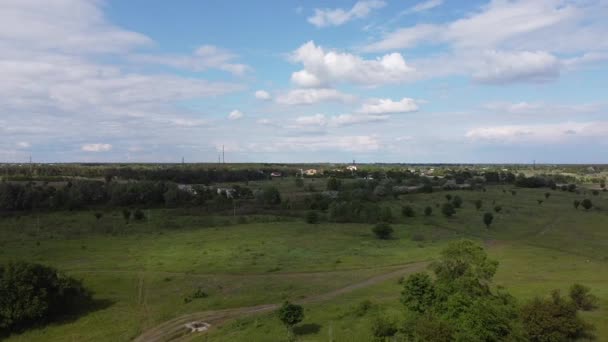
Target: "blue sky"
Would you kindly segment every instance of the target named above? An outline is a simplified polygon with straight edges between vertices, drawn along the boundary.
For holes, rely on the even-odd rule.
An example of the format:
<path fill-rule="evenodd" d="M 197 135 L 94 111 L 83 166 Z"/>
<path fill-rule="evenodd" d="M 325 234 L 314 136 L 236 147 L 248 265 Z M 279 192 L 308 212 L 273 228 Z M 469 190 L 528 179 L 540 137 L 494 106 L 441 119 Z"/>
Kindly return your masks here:
<path fill-rule="evenodd" d="M 46 0 L 5 0 L 0 3 L 0 161 L 10 162 L 33 160 L 47 162 L 99 161 L 160 162 L 214 162 L 224 145 L 228 162 L 416 162 L 483 162 L 608 163 L 608 98 L 608 0 L 391 1 L 387 0 L 336 1 L 242 1 Z"/>

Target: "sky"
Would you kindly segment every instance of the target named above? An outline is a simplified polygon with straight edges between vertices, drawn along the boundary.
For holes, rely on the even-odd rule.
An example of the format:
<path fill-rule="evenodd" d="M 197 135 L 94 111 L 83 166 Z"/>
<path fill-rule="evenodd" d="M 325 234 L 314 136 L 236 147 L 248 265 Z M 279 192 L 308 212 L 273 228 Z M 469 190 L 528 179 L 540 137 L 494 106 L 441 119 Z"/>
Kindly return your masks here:
<path fill-rule="evenodd" d="M 0 162 L 26 162 L 30 157 L 36 162 L 182 162 L 216 162 L 223 147 L 226 162 L 304 162 L 507 163 L 608 163 L 608 0 L 502 0 L 480 1 L 435 0 L 285 1 L 179 0 L 0 0 Z"/>

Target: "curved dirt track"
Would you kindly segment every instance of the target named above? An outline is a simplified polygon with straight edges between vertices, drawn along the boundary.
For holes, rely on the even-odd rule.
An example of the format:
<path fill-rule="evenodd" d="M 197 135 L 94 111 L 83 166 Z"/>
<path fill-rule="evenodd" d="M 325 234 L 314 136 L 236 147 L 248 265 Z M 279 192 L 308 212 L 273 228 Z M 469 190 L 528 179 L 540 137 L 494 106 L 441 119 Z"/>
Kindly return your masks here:
<path fill-rule="evenodd" d="M 138 342 L 149 342 L 172 341 L 183 339 L 187 339 L 194 334 L 188 332 L 184 325 L 189 322 L 196 321 L 202 321 L 210 323 L 214 328 L 232 319 L 276 310 L 280 304 L 264 304 L 255 306 L 197 312 L 180 316 L 165 322 L 144 332 L 133 341 Z M 424 261 L 409 264 L 390 272 L 374 276 L 363 281 L 346 286 L 323 294 L 311 296 L 298 301 L 299 304 L 304 304 L 321 302 L 326 301 L 347 293 L 383 282 L 387 280 L 422 270 L 430 262 Z"/>

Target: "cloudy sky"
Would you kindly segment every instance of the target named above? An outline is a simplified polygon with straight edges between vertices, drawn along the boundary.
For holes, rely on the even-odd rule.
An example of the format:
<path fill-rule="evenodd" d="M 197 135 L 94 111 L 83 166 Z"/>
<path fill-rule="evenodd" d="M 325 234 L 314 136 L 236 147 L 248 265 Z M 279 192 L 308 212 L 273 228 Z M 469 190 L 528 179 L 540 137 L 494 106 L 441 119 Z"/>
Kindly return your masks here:
<path fill-rule="evenodd" d="M 0 161 L 18 162 L 32 159 L 43 162 L 101 161 L 162 162 L 213 162 L 224 145 L 227 161 L 312 162 L 488 162 L 608 163 L 608 0 L 503 0 L 481 1 L 433 0 L 289 1 L 250 1 L 48 0 L 0 0 Z"/>

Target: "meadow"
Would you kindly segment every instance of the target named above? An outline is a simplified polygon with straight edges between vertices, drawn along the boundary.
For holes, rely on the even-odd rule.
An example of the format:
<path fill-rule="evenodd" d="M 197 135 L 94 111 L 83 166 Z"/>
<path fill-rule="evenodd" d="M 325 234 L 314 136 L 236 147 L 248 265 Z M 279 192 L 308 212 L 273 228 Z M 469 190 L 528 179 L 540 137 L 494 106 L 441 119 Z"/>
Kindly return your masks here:
<path fill-rule="evenodd" d="M 102 218 L 97 219 L 93 210 L 46 212 L 7 215 L 0 219 L 0 261 L 25 260 L 50 265 L 80 279 L 94 292 L 99 305 L 85 315 L 67 319 L 11 336 L 7 341 L 129 341 L 175 317 L 235 308 L 206 334 L 176 334 L 177 339 L 205 341 L 257 341 L 282 340 L 285 330 L 271 310 L 247 311 L 238 309 L 288 300 L 305 303 L 305 320 L 294 330 L 301 341 L 370 341 L 370 319 L 379 312 L 396 317 L 402 315 L 398 278 L 421 269 L 451 240 L 465 238 L 477 240 L 500 265 L 495 280 L 522 301 L 535 296 L 546 296 L 552 288 L 564 291 L 575 282 L 589 286 L 600 299 L 600 309 L 582 315 L 596 326 L 599 341 L 608 339 L 608 196 L 543 189 L 517 189 L 514 195 L 507 186 L 488 186 L 486 191 L 443 191 L 426 194 L 408 194 L 382 202 L 393 209 L 395 236 L 389 240 L 377 240 L 372 233 L 370 224 L 332 223 L 307 224 L 299 215 L 211 216 L 195 209 L 149 209 L 145 221 L 126 223 L 118 210 L 104 209 Z M 439 207 L 448 193 L 462 197 L 463 205 L 452 218 L 443 217 Z M 292 179 L 271 182 L 288 196 L 299 196 Z M 482 215 L 497 205 L 502 207 L 488 230 L 483 223 Z M 591 198 L 595 206 L 592 210 L 574 209 L 572 202 L 584 198 Z M 402 217 L 402 205 L 413 206 L 416 217 Z M 426 206 L 433 207 L 433 215 L 424 216 L 423 211 Z M 483 206 L 479 211 L 472 203 L 482 199 Z M 368 299 L 372 304 L 361 310 L 361 303 Z M 316 179 L 315 184 L 322 188 L 324 180 Z M 264 185 L 250 182 L 251 188 Z M 205 294 L 194 298 L 197 291 Z"/>

